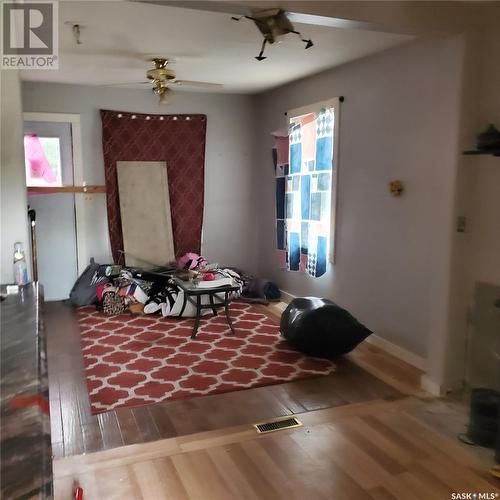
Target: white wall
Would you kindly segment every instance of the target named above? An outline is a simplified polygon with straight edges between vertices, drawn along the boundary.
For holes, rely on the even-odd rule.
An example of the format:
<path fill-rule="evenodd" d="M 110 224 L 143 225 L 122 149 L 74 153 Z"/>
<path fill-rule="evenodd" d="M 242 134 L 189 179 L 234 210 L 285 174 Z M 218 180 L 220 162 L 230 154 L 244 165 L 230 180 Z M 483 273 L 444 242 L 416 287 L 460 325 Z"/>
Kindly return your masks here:
<path fill-rule="evenodd" d="M 471 213 L 471 220 L 473 279 L 477 281 L 486 281 L 500 286 L 500 157 L 482 156 L 471 158 L 471 167 L 474 171 L 475 183 L 474 200 Z M 482 5 L 482 21 L 477 56 L 480 60 L 479 91 L 476 95 L 478 99 L 478 114 L 479 132 L 483 131 L 489 123 L 494 123 L 500 131 L 500 65 L 497 58 L 500 53 L 500 5 L 497 1 L 490 5 Z"/>
<path fill-rule="evenodd" d="M 476 156 L 462 156 L 459 167 L 459 188 L 457 192 L 457 213 L 467 217 L 467 232 L 456 235 L 453 247 L 454 282 L 451 288 L 450 329 L 443 356 L 437 356 L 431 365 L 440 366 L 446 380 L 461 381 L 467 376 L 467 382 L 472 382 L 478 366 L 494 380 L 498 380 L 498 332 L 500 328 L 498 309 L 494 309 L 492 297 L 475 296 L 478 283 L 485 283 L 496 288 L 496 299 L 500 297 L 500 158 L 487 155 Z M 461 137 L 462 149 L 473 149 L 478 132 L 483 131 L 491 122 L 500 130 L 500 67 L 497 62 L 500 45 L 500 3 L 493 2 L 478 5 L 470 19 L 467 37 L 467 56 L 465 72 L 466 87 L 463 97 Z M 491 327 L 486 327 L 489 318 Z M 476 354 L 481 353 L 481 360 Z"/>
<path fill-rule="evenodd" d="M 1 232 L 0 236 L 1 246 L 1 266 L 0 283 L 10 283 L 14 282 L 13 263 L 13 253 L 14 243 L 18 241 L 22 242 L 26 253 L 28 267 L 30 267 L 29 244 L 30 246 L 27 212 L 27 199 L 25 183 L 25 174 L 22 123 L 22 113 L 20 83 L 17 71 L 11 70 L 1 70 L 0 75 L 1 97 L 1 141 L 0 145 L 1 153 Z"/>
<path fill-rule="evenodd" d="M 460 36 L 424 41 L 416 41 L 285 86 L 258 97 L 258 114 L 255 144 L 259 154 L 255 163 L 259 170 L 260 272 L 294 295 L 311 295 L 328 297 L 345 307 L 377 334 L 422 357 L 427 357 L 429 336 L 441 336 L 446 324 L 456 166 L 457 162 L 463 44 Z M 283 125 L 285 111 L 339 95 L 346 96 L 341 108 L 339 180 L 336 265 L 322 277 L 314 279 L 302 273 L 291 273 L 277 268 L 275 256 L 273 168 L 271 158 L 272 138 L 269 133 Z M 400 178 L 406 189 L 403 197 L 395 198 L 388 193 L 388 182 Z"/>
<path fill-rule="evenodd" d="M 74 113 L 81 114 L 84 180 L 89 184 L 104 185 L 104 173 L 99 109 L 103 109 L 147 113 L 198 113 L 207 115 L 206 159 L 205 164 L 205 200 L 203 246 L 203 253 L 209 260 L 254 270 L 256 266 L 255 222 L 251 216 L 254 205 L 251 190 L 247 187 L 251 184 L 253 164 L 251 158 L 252 137 L 254 128 L 252 98 L 248 96 L 178 92 L 172 105 L 160 107 L 150 90 L 129 89 L 23 82 L 23 111 Z M 88 255 L 94 255 L 99 261 L 108 262 L 111 258 L 107 228 L 105 195 L 93 195 L 94 200 L 87 207 L 89 229 L 86 236 Z"/>

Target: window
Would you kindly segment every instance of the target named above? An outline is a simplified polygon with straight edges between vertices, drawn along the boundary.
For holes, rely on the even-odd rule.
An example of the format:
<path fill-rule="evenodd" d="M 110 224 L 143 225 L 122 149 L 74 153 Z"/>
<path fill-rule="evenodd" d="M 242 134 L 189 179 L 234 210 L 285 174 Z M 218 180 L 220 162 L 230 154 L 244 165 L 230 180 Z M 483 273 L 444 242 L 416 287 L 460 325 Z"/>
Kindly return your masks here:
<path fill-rule="evenodd" d="M 277 138 L 276 167 L 277 225 L 278 251 L 282 250 L 281 259 L 283 266 L 292 271 L 303 271 L 314 277 L 322 276 L 326 272 L 328 265 L 334 261 L 334 240 L 337 173 L 336 159 L 338 120 L 338 100 L 335 99 L 297 110 L 288 113 L 289 120 L 287 144 L 283 145 L 283 138 Z M 287 152 L 282 151 L 284 147 L 288 148 Z"/>
<path fill-rule="evenodd" d="M 35 134 L 25 134 L 24 139 L 26 180 L 27 187 L 38 186 L 42 186 L 59 187 L 63 185 L 62 180 L 61 154 L 59 137 L 40 137 Z"/>

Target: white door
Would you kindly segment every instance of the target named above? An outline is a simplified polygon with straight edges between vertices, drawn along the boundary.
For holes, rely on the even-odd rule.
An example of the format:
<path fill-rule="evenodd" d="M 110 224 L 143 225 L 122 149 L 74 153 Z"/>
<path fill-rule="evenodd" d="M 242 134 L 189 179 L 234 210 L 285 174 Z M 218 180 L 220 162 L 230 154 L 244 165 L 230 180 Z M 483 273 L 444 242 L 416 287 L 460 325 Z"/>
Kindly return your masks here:
<path fill-rule="evenodd" d="M 66 300 L 78 274 L 75 205 L 75 193 L 32 194 L 28 193 L 28 205 L 36 211 L 36 226 L 38 279 L 44 288 L 45 301 Z M 57 187 L 72 186 L 74 182 L 71 123 L 33 122 L 25 121 L 24 125 L 27 186 Z"/>

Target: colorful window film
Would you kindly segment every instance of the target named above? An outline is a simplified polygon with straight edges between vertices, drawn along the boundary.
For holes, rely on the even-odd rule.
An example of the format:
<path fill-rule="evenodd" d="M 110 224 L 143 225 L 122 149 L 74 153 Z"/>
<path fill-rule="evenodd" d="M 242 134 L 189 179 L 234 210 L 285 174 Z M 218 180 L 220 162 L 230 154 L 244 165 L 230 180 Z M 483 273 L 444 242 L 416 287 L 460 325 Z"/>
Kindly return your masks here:
<path fill-rule="evenodd" d="M 45 186 L 58 187 L 62 186 L 61 154 L 60 147 L 60 139 L 57 137 L 40 137 L 35 134 L 25 134 L 24 139 L 26 182 L 26 186 Z"/>
<path fill-rule="evenodd" d="M 273 154 L 276 179 L 276 232 L 277 248 L 280 265 L 290 271 L 305 272 L 314 277 L 322 276 L 327 270 L 333 248 L 332 221 L 332 203 L 335 203 L 335 183 L 336 167 L 334 160 L 335 111 L 333 107 L 322 107 L 318 113 L 310 113 L 290 119 L 288 141 L 281 137 L 277 140 Z"/>

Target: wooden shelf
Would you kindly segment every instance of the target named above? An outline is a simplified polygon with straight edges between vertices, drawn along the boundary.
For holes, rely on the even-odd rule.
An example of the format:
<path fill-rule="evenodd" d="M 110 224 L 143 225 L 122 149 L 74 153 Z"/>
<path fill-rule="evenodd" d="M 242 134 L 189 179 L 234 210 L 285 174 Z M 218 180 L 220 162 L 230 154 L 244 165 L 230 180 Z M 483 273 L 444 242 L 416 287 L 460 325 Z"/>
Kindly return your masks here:
<path fill-rule="evenodd" d="M 89 185 L 87 186 L 64 186 L 58 187 L 32 186 L 27 188 L 28 194 L 45 194 L 68 193 L 87 193 L 91 194 L 98 193 L 106 193 L 106 187 L 97 185 Z"/>

